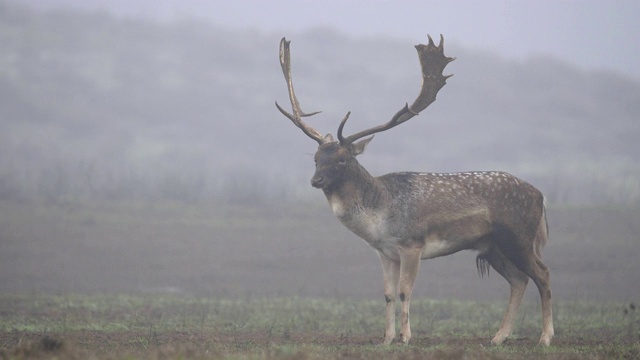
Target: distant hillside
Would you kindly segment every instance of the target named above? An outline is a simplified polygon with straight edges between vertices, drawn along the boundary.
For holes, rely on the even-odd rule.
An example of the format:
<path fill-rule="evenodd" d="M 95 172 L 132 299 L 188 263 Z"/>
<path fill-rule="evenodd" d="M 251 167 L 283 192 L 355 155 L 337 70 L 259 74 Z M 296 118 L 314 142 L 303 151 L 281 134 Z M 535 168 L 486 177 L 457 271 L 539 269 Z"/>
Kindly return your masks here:
<path fill-rule="evenodd" d="M 344 112 L 353 111 L 346 133 L 386 121 L 406 102 L 413 101 L 420 86 L 420 72 L 413 44 L 384 40 L 355 40 L 325 29 L 300 34 L 272 34 L 228 30 L 193 20 L 166 24 L 116 18 L 106 13 L 43 12 L 5 3 L 0 9 L 0 198 L 74 197 L 169 198 L 193 201 L 206 198 L 246 201 L 286 195 L 292 198 L 316 193 L 307 184 L 313 169 L 314 142 L 307 138 L 274 108 L 274 100 L 288 106 L 286 89 L 277 60 L 278 40 L 285 35 L 292 41 L 293 76 L 303 109 L 324 111 L 308 121 L 325 132 L 334 132 Z M 640 84 L 616 74 L 586 72 L 550 58 L 533 58 L 523 62 L 506 61 L 494 55 L 445 44 L 445 54 L 459 58 L 446 69 L 455 75 L 441 91 L 437 102 L 409 123 L 377 136 L 360 160 L 375 174 L 399 170 L 440 171 L 495 169 L 508 170 L 535 183 L 555 202 L 599 202 L 640 203 Z"/>

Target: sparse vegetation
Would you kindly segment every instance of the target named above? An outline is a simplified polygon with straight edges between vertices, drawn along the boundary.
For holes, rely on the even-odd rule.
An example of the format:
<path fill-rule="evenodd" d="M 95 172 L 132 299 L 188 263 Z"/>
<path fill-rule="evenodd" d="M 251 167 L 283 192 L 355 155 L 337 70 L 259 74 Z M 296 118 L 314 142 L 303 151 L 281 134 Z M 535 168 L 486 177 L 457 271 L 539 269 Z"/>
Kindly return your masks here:
<path fill-rule="evenodd" d="M 556 339 L 548 350 L 535 345 L 539 329 L 536 321 L 525 314 L 534 312 L 533 304 L 525 304 L 514 335 L 503 347 L 490 347 L 488 334 L 497 326 L 502 309 L 495 304 L 474 302 L 421 300 L 414 303 L 415 319 L 429 319 L 417 322 L 415 339 L 410 346 L 394 345 L 387 347 L 379 345 L 383 323 L 378 303 L 366 300 L 286 297 L 231 299 L 174 296 L 88 295 L 1 295 L 0 303 L 3 312 L 0 318 L 0 353 L 4 359 L 24 359 L 36 357 L 136 359 L 235 358 L 258 359 L 289 358 L 293 359 L 390 358 L 414 359 L 423 357 L 499 359 L 526 358 L 530 356 L 558 359 L 574 357 L 600 359 L 615 357 L 633 359 L 640 355 L 640 339 L 629 335 L 628 308 L 618 303 L 560 302 L 556 307 L 559 313 Z"/>
<path fill-rule="evenodd" d="M 539 323 L 523 314 L 534 312 L 533 303 L 525 304 L 515 335 L 502 347 L 489 347 L 489 334 L 497 325 L 502 309 L 494 303 L 421 300 L 414 303 L 414 319 L 428 319 L 416 323 L 414 341 L 408 346 L 379 346 L 383 321 L 380 315 L 380 304 L 368 300 L 288 297 L 229 299 L 175 296 L 85 295 L 33 295 L 19 296 L 1 295 L 0 306 L 3 311 L 0 321 L 0 354 L 3 358 L 20 359 L 32 357 L 138 359 L 222 358 L 263 359 L 287 358 L 326 359 L 359 358 L 378 359 L 446 358 L 503 359 L 538 357 L 553 359 L 562 359 L 575 357 L 596 359 L 615 358 L 632 359 L 640 356 L 640 339 L 629 335 L 628 308 L 619 303 L 559 302 L 556 306 L 559 314 L 556 338 L 552 347 L 546 349 L 536 346 Z"/>

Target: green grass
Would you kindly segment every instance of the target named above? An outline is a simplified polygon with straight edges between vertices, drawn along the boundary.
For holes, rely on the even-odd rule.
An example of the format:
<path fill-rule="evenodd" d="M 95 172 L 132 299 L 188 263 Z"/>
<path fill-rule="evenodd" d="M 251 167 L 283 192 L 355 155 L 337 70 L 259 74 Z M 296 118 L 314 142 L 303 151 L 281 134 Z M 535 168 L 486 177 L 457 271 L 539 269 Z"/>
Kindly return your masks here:
<path fill-rule="evenodd" d="M 450 301 L 416 300 L 412 305 L 413 338 L 409 346 L 396 345 L 384 346 L 378 345 L 382 338 L 384 305 L 381 301 L 297 297 L 224 299 L 174 296 L 82 295 L 51 296 L 47 295 L 1 295 L 0 300 L 0 358 L 27 358 L 50 349 L 57 358 L 104 357 L 120 359 L 155 358 L 182 359 L 191 358 L 261 359 L 284 358 L 328 359 L 337 358 L 419 358 L 425 356 L 436 358 L 596 358 L 612 358 L 629 359 L 640 356 L 640 328 L 638 312 L 629 305 L 614 303 L 558 302 L 554 303 L 556 334 L 552 347 L 543 348 L 536 345 L 540 329 L 538 304 L 526 303 L 521 308 L 513 337 L 504 346 L 491 348 L 488 344 L 501 319 L 503 304 Z M 63 343 L 62 350 L 48 345 L 52 338 Z"/>
<path fill-rule="evenodd" d="M 556 337 L 548 349 L 536 345 L 541 330 L 540 311 L 534 285 L 518 314 L 512 338 L 499 348 L 488 345 L 498 328 L 508 297 L 508 284 L 497 275 L 477 280 L 472 253 L 424 262 L 412 300 L 412 339 L 409 346 L 380 346 L 385 325 L 380 266 L 374 253 L 341 226 L 324 204 L 239 207 L 169 203 L 71 202 L 54 205 L 0 202 L 0 346 L 0 359 L 54 358 L 163 359 L 332 359 L 355 358 L 368 359 L 469 358 L 492 359 L 634 359 L 640 357 L 640 311 L 629 303 L 638 299 L 638 246 L 638 209 L 549 209 L 553 238 L 545 249 L 545 259 L 552 270 Z M 174 290 L 181 295 L 108 295 L 103 293 L 141 294 Z"/>

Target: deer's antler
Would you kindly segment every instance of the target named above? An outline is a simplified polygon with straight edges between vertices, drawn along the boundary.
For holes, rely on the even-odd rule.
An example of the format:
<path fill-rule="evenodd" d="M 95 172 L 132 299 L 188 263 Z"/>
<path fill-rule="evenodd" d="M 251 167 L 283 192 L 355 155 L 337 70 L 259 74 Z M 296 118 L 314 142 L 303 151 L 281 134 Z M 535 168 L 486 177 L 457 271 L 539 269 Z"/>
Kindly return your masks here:
<path fill-rule="evenodd" d="M 276 102 L 275 104 L 279 111 L 288 118 L 308 136 L 321 144 L 325 143 L 326 141 L 320 132 L 302 121 L 302 117 L 306 117 L 314 115 L 320 112 L 304 113 L 301 109 L 299 103 L 295 94 L 291 77 L 290 46 L 290 41 L 288 41 L 283 37 L 280 42 L 279 58 L 281 66 L 288 88 L 289 96 L 292 107 L 292 115 L 285 110 Z"/>
<path fill-rule="evenodd" d="M 419 95 L 411 106 L 407 104 L 393 116 L 391 120 L 385 124 L 361 131 L 345 138 L 342 134 L 343 129 L 348 117 L 347 115 L 341 122 L 338 131 L 338 138 L 341 144 L 346 145 L 351 143 L 363 137 L 390 129 L 414 117 L 436 100 L 436 96 L 439 90 L 446 84 L 446 80 L 453 75 L 443 75 L 442 73 L 447 64 L 456 59 L 444 56 L 444 38 L 440 34 L 440 42 L 437 47 L 430 36 L 428 36 L 429 43 L 426 45 L 420 44 L 415 46 L 417 49 L 422 71 L 422 86 Z"/>

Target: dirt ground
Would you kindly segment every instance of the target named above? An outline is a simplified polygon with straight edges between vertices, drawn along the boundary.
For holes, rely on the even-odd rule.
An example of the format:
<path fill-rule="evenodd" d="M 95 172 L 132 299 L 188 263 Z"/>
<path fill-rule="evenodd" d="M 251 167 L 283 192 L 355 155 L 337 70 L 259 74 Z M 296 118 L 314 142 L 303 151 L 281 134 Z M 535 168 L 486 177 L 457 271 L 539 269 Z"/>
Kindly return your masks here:
<path fill-rule="evenodd" d="M 337 359 L 393 358 L 410 359 L 418 358 L 475 359 L 517 359 L 524 358 L 575 359 L 586 355 L 579 355 L 572 351 L 564 352 L 560 349 L 572 349 L 589 348 L 594 349 L 588 356 L 593 359 L 619 358 L 624 359 L 640 359 L 640 348 L 617 342 L 615 348 L 605 334 L 601 340 L 567 339 L 554 342 L 555 351 L 543 352 L 535 345 L 537 339 L 521 338 L 508 340 L 498 352 L 489 345 L 487 339 L 431 338 L 417 334 L 410 347 L 395 344 L 390 347 L 372 346 L 379 343 L 383 337 L 332 335 L 317 333 L 295 333 L 284 336 L 267 333 L 211 334 L 180 332 L 165 333 L 141 332 L 119 332 L 109 333 L 94 331 L 81 331 L 53 336 L 29 333 L 0 333 L 0 342 L 5 346 L 5 350 L 0 350 L 0 358 L 28 359 L 33 358 L 62 358 L 73 359 L 102 358 L 137 358 L 152 359 L 195 358 L 210 359 L 230 357 L 277 358 L 303 359 L 320 356 L 330 356 Z M 291 345 L 294 351 L 282 350 Z"/>

